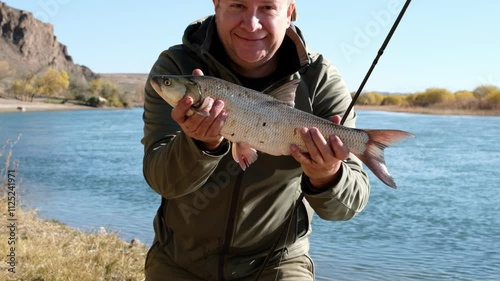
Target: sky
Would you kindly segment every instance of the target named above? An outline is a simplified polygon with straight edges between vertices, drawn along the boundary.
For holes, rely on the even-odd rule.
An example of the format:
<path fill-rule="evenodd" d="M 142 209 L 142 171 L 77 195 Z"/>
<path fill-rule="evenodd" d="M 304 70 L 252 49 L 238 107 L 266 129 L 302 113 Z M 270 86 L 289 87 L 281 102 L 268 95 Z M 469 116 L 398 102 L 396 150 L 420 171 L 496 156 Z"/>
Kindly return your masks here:
<path fill-rule="evenodd" d="M 480 85 L 500 85 L 500 25 L 497 20 L 500 9 L 500 0 L 413 0 L 363 90 L 402 93 L 424 91 L 428 88 L 445 88 L 452 91 L 471 90 Z M 55 34 L 60 42 L 66 45 L 75 63 L 84 65 L 98 73 L 148 73 L 160 53 L 172 45 L 180 43 L 185 27 L 195 20 L 214 13 L 212 0 L 185 0 L 181 1 L 163 0 L 122 1 L 84 0 L 5 0 L 6 4 L 12 7 L 32 12 L 36 18 L 53 25 Z M 337 67 L 351 92 L 358 89 L 390 29 L 406 0 L 296 0 L 298 16 L 296 24 L 303 32 L 307 45 L 311 50 L 321 53 Z"/>

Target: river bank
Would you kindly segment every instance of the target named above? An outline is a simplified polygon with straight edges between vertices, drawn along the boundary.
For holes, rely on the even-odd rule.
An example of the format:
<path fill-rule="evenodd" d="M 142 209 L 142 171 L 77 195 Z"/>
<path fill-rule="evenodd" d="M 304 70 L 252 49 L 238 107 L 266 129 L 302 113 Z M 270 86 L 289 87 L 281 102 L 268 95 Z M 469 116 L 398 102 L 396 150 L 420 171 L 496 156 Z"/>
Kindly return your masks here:
<path fill-rule="evenodd" d="M 0 113 L 26 111 L 26 112 L 35 111 L 43 111 L 66 110 L 82 110 L 97 109 L 94 107 L 74 104 L 72 103 L 50 103 L 42 101 L 36 101 L 30 102 L 26 101 L 22 101 L 15 99 L 8 99 L 0 97 Z"/>
<path fill-rule="evenodd" d="M 356 105 L 354 110 L 371 110 L 396 112 L 424 114 L 443 115 L 464 115 L 487 116 L 500 116 L 500 110 L 470 110 L 452 109 L 428 107 L 415 107 L 393 106 L 368 106 Z M 0 113 L 26 111 L 44 111 L 67 110 L 94 110 L 99 108 L 89 106 L 73 104 L 74 103 L 50 103 L 42 101 L 27 102 L 14 99 L 0 98 Z"/>
<path fill-rule="evenodd" d="M 449 108 L 427 107 L 418 107 L 396 106 L 373 106 L 359 105 L 355 105 L 355 110 L 365 110 L 386 111 L 390 112 L 413 113 L 420 114 L 443 115 L 460 115 L 483 116 L 500 116 L 500 109 L 494 110 L 475 110 L 455 109 Z"/>
<path fill-rule="evenodd" d="M 139 242 L 134 241 L 129 243 L 124 241 L 115 233 L 111 233 L 101 228 L 93 233 L 84 232 L 73 228 L 54 220 L 44 220 L 38 217 L 36 211 L 20 208 L 17 200 L 14 220 L 8 220 L 6 211 L 1 213 L 1 220 L 11 226 L 8 231 L 0 230 L 0 252 L 3 256 L 0 268 L 0 280 L 134 280 L 144 280 L 143 269 L 147 248 Z M 7 198 L 1 194 L 0 205 L 7 209 L 8 203 Z"/>

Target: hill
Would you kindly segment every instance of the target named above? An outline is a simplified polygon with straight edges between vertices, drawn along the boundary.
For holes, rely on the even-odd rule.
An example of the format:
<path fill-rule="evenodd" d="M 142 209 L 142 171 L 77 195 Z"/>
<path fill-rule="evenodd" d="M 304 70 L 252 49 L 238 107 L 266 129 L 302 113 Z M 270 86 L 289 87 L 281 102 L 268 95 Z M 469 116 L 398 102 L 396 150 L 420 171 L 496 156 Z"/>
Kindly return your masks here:
<path fill-rule="evenodd" d="M 16 9 L 8 6 L 4 3 L 0 1 L 0 24 L 1 28 L 0 45 L 0 62 L 3 61 L 4 68 L 7 68 L 7 73 L 4 74 L 0 82 L 4 87 L 9 82 L 17 78 L 32 74 L 38 74 L 43 72 L 49 68 L 54 68 L 60 70 L 65 70 L 76 82 L 85 84 L 89 81 L 96 78 L 96 74 L 92 72 L 89 68 L 81 65 L 74 64 L 71 56 L 69 55 L 67 46 L 59 42 L 54 34 L 54 27 L 50 24 L 41 22 L 35 18 L 32 13 Z"/>
<path fill-rule="evenodd" d="M 6 97 L 5 91 L 14 80 L 34 75 L 40 75 L 50 68 L 66 71 L 69 75 L 71 83 L 83 88 L 87 88 L 90 81 L 100 78 L 108 80 L 116 84 L 123 95 L 128 97 L 132 106 L 138 106 L 142 104 L 142 90 L 148 74 L 101 74 L 95 73 L 88 67 L 74 63 L 67 46 L 58 41 L 52 25 L 36 19 L 31 12 L 17 9 L 9 6 L 5 2 L 0 2 L 0 97 Z"/>

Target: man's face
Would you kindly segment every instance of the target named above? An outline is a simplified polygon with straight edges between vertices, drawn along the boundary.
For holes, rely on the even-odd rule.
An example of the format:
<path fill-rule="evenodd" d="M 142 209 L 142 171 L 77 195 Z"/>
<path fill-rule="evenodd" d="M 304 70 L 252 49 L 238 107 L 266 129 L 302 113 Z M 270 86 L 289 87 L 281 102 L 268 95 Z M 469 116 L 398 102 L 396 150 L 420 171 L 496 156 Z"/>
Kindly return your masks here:
<path fill-rule="evenodd" d="M 287 28 L 289 27 L 291 14 L 294 8 L 294 4 L 289 4 L 289 0 L 213 0 L 216 13 L 217 30 L 220 38 L 231 60 L 239 66 L 243 68 L 249 68 L 264 64 L 272 58 L 282 43 Z"/>

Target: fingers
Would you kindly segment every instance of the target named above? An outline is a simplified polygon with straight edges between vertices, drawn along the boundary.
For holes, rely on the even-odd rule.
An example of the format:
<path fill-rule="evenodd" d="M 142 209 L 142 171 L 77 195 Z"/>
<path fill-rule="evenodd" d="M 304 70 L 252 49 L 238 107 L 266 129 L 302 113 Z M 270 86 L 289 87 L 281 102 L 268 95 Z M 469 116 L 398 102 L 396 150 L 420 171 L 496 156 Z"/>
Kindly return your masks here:
<path fill-rule="evenodd" d="M 334 115 L 336 116 L 333 116 L 330 120 L 334 123 L 338 125 L 339 125 L 341 121 L 341 117 L 338 115 Z"/>
<path fill-rule="evenodd" d="M 330 146 L 334 153 L 335 157 L 336 158 L 340 160 L 346 160 L 349 156 L 350 153 L 348 149 L 343 143 L 339 137 L 335 135 L 333 135 L 329 137 Z"/>
<path fill-rule="evenodd" d="M 187 118 L 188 112 L 193 104 L 194 102 L 192 98 L 188 96 L 187 96 L 182 99 L 179 102 L 173 109 L 171 113 L 172 119 L 181 125 L 181 124 L 185 122 Z"/>
<path fill-rule="evenodd" d="M 194 69 L 196 70 L 193 70 L 192 75 L 198 76 L 202 76 L 204 75 L 202 71 L 203 70 L 198 69 Z"/>

